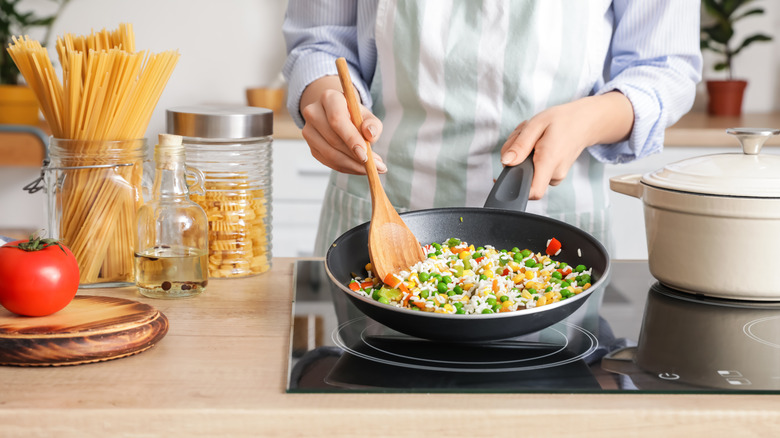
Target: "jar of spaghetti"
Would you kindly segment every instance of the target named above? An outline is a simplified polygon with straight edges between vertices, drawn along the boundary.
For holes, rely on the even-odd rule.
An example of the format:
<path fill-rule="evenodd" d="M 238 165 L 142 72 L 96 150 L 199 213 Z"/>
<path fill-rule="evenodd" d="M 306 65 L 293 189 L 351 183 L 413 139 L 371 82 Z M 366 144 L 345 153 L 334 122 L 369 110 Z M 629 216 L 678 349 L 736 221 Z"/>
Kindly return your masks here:
<path fill-rule="evenodd" d="M 183 136 L 187 165 L 199 169 L 205 176 L 205 194 L 190 197 L 206 211 L 209 225 L 208 237 L 209 243 L 208 269 L 210 278 L 233 278 L 259 274 L 270 269 L 272 262 L 272 147 L 273 111 L 264 108 L 235 106 L 193 106 L 171 108 L 166 111 L 168 133 Z"/>

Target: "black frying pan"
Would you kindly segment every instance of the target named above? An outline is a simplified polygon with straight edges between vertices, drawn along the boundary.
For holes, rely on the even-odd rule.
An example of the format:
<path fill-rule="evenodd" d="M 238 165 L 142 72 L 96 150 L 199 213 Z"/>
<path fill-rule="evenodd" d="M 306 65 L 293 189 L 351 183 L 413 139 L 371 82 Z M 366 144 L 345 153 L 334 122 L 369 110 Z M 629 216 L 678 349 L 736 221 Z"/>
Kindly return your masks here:
<path fill-rule="evenodd" d="M 326 254 L 326 270 L 329 277 L 365 315 L 390 328 L 415 337 L 445 342 L 473 342 L 506 339 L 538 331 L 563 320 L 581 306 L 597 290 L 606 284 L 610 271 L 610 258 L 604 246 L 589 234 L 571 225 L 551 218 L 524 212 L 527 200 L 533 168 L 530 156 L 524 163 L 504 170 L 496 182 L 483 208 L 439 208 L 402 213 L 401 217 L 422 244 L 445 241 L 453 236 L 476 246 L 493 245 L 496 249 L 527 248 L 535 252 L 544 252 L 549 239 L 555 237 L 562 243 L 562 251 L 554 258 L 574 266 L 582 264 L 592 269 L 592 287 L 571 298 L 537 308 L 512 312 L 462 315 L 415 311 L 383 304 L 353 292 L 347 286 L 354 275 L 366 276 L 365 266 L 369 261 L 367 245 L 370 222 L 359 225 L 337 238 Z"/>

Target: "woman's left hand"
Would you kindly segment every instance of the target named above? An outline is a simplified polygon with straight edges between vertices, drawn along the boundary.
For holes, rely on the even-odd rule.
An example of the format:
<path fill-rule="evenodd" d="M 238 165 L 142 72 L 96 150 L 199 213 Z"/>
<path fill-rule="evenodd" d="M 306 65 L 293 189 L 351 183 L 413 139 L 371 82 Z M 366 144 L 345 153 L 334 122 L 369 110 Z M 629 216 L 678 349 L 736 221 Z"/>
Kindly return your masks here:
<path fill-rule="evenodd" d="M 585 97 L 572 102 L 548 108 L 531 118 L 519 124 L 502 147 L 501 156 L 502 164 L 510 166 L 522 163 L 533 150 L 534 174 L 528 199 L 537 200 L 543 197 L 549 185 L 558 185 L 567 175 L 570 168 L 585 148 L 592 145 L 613 143 L 626 139 L 630 133 L 633 125 L 633 108 L 629 100 L 622 93 L 615 91 L 601 95 Z"/>

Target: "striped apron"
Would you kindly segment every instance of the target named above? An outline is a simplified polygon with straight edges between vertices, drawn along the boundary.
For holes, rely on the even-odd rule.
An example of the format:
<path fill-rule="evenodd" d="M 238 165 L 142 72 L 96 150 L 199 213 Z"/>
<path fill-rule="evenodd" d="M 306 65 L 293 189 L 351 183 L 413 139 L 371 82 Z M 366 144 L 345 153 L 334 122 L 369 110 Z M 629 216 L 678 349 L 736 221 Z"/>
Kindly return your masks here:
<path fill-rule="evenodd" d="M 442 207 L 482 206 L 501 169 L 500 148 L 516 126 L 544 109 L 589 95 L 602 74 L 612 33 L 610 0 L 576 1 L 549 0 L 427 1 L 379 0 L 375 31 L 378 59 L 376 72 L 370 86 L 374 104 L 372 110 L 384 123 L 383 135 L 373 147 L 390 169 L 381 178 L 390 201 L 400 211 Z M 543 200 L 529 202 L 527 211 L 563 220 L 591 233 L 609 247 L 608 194 L 603 165 L 583 151 L 560 186 L 550 187 Z M 370 220 L 371 204 L 366 177 L 332 172 L 325 194 L 314 255 L 322 256 L 337 237 L 349 229 Z"/>

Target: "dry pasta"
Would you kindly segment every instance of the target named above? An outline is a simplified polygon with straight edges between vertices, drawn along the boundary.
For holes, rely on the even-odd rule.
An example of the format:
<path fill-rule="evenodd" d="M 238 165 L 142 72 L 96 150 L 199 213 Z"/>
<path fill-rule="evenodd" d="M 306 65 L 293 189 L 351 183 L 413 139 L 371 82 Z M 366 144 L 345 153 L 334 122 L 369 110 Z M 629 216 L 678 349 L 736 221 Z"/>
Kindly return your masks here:
<path fill-rule="evenodd" d="M 63 159 L 60 165 L 65 168 L 61 192 L 60 239 L 70 247 L 79 262 L 82 284 L 112 281 L 132 281 L 135 226 L 135 214 L 142 201 L 140 195 L 142 172 L 143 149 L 125 147 L 108 151 L 110 145 L 139 144 L 135 142 L 105 143 L 109 142 L 141 139 L 145 134 L 150 118 L 180 56 L 178 51 L 167 51 L 155 54 L 136 50 L 132 25 L 123 23 L 115 30 L 103 30 L 82 36 L 67 34 L 56 39 L 56 49 L 62 69 L 62 82 L 57 76 L 47 51 L 40 43 L 26 36 L 14 37 L 7 50 L 36 96 L 54 138 L 73 140 L 64 142 Z M 88 167 L 113 163 L 131 163 L 133 165 L 107 168 Z"/>

